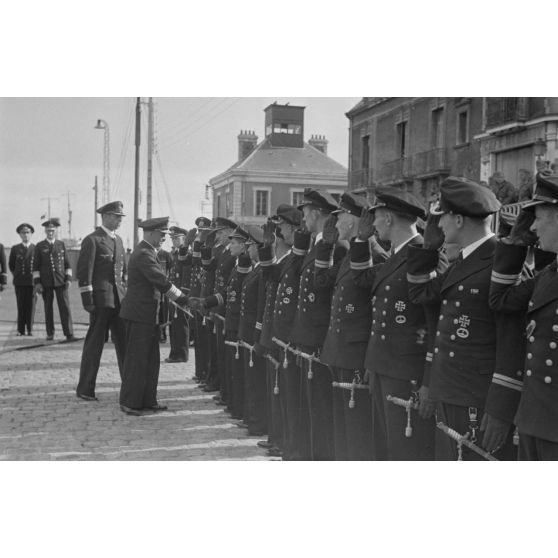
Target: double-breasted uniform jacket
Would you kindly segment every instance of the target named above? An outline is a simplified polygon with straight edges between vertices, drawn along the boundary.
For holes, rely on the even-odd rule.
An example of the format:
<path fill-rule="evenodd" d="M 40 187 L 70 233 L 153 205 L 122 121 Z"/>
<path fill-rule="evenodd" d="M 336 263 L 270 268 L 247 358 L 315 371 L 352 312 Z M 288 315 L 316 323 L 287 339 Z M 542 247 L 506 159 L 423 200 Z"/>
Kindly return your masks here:
<path fill-rule="evenodd" d="M 236 258 L 230 252 L 229 246 L 221 245 L 214 249 L 213 255 L 209 263 L 204 258 L 204 253 L 202 250 L 202 261 L 205 265 L 208 280 L 206 286 L 207 290 L 206 295 L 215 295 L 218 299 L 218 304 L 213 309 L 214 313 L 223 315 L 225 311 L 224 296 L 228 281 L 232 271 L 236 263 Z"/>
<path fill-rule="evenodd" d="M 125 294 L 126 268 L 125 253 L 121 237 L 117 235 L 113 239 L 99 226 L 95 231 L 85 237 L 82 242 L 77 265 L 77 278 L 83 304 L 99 307 L 116 308 L 121 302 Z"/>
<path fill-rule="evenodd" d="M 276 352 L 277 348 L 272 339 L 275 335 L 273 328 L 273 317 L 279 277 L 286 260 L 292 252 L 290 251 L 286 253 L 277 261 L 274 257 L 273 252 L 270 246 L 263 246 L 259 250 L 261 272 L 259 284 L 257 316 L 254 340 L 270 351 Z"/>
<path fill-rule="evenodd" d="M 219 305 L 225 307 L 225 328 L 228 338 L 237 338 L 239 326 L 242 288 L 243 283 L 247 275 L 252 270 L 250 259 L 247 255 L 243 255 L 238 258 L 238 262 L 232 271 L 230 275 L 223 294 L 213 295 L 205 299 L 205 307 L 211 309 Z"/>
<path fill-rule="evenodd" d="M 27 247 L 22 243 L 20 243 L 11 247 L 8 265 L 10 270 L 13 275 L 13 282 L 14 286 L 33 286 L 33 267 L 35 251 L 35 245 L 31 243 Z"/>
<path fill-rule="evenodd" d="M 52 244 L 45 239 L 36 244 L 33 265 L 33 278 L 34 284 L 40 283 L 44 287 L 63 287 L 66 281 L 71 281 L 72 277 L 72 271 L 64 242 L 59 240 L 54 240 Z"/>
<path fill-rule="evenodd" d="M 352 242 L 351 247 L 351 262 L 355 283 L 363 287 L 369 286 L 372 306 L 372 320 L 365 360 L 366 368 L 380 374 L 398 379 L 421 382 L 423 376 L 425 359 L 427 350 L 427 330 L 425 313 L 422 305 L 414 303 L 410 300 L 407 279 L 407 259 L 409 248 L 422 246 L 422 237 L 417 235 L 383 263 L 373 264 L 368 243 L 364 242 Z"/>
<path fill-rule="evenodd" d="M 0 244 L 0 285 L 4 285 L 7 284 L 7 272 L 6 259 L 5 252 L 3 244 Z"/>
<path fill-rule="evenodd" d="M 166 295 L 175 300 L 182 294 L 170 281 L 160 265 L 155 248 L 145 241 L 141 241 L 131 254 L 128 264 L 128 287 L 121 306 L 120 317 L 131 321 L 154 325 L 158 323 L 158 312 L 162 294 Z"/>
<path fill-rule="evenodd" d="M 294 248 L 292 252 L 286 257 L 281 267 L 277 266 L 272 269 L 270 280 L 277 280 L 277 285 L 272 324 L 274 336 L 285 343 L 289 342 L 293 324 L 296 316 L 299 295 L 300 279 L 300 272 L 307 250 Z"/>
<path fill-rule="evenodd" d="M 342 259 L 348 250 L 344 247 L 338 244 L 333 251 L 333 262 L 328 268 L 327 273 L 316 276 L 315 271 L 315 262 L 319 244 L 324 242 L 319 238 L 305 257 L 300 272 L 300 280 L 297 310 L 293 328 L 290 338 L 291 343 L 310 349 L 320 351 L 329 325 L 332 293 L 336 275 Z"/>
<path fill-rule="evenodd" d="M 203 278 L 205 274 L 205 270 L 202 266 L 201 255 L 201 243 L 195 240 L 192 253 L 192 265 L 190 279 L 190 284 L 188 285 L 190 289 L 189 294 L 193 297 L 197 297 L 201 296 L 201 293 Z"/>
<path fill-rule="evenodd" d="M 173 258 L 174 282 L 182 288 L 187 294 L 190 291 L 193 265 L 193 254 L 189 252 L 187 247 L 182 247 L 181 249 L 177 250 L 173 253 Z"/>
<path fill-rule="evenodd" d="M 490 280 L 496 239 L 491 237 L 474 250 L 466 259 L 458 259 L 439 277 L 436 273 L 438 258 L 437 251 L 409 245 L 407 265 L 410 300 L 415 303 L 440 303 L 440 312 L 435 336 L 429 383 L 430 398 L 455 405 L 484 408 L 487 394 L 496 365 L 496 317 L 488 303 Z"/>
<path fill-rule="evenodd" d="M 556 260 L 533 278 L 520 282 L 521 271 L 527 248 L 499 243 L 496 252 L 490 292 L 490 304 L 493 309 L 506 313 L 515 313 L 526 314 L 526 356 L 524 369 L 501 371 L 493 376 L 491 394 L 496 391 L 504 401 L 510 401 L 513 413 L 514 398 L 508 394 L 520 394 L 520 399 L 515 420 L 519 431 L 532 436 L 558 443 L 558 266 Z"/>
<path fill-rule="evenodd" d="M 329 325 L 319 360 L 330 366 L 352 370 L 362 370 L 364 365 L 364 358 L 371 325 L 370 288 L 357 286 L 353 280 L 350 255 L 348 252 L 342 260 L 335 278 Z M 319 244 L 315 264 L 316 281 L 329 272 L 329 264 L 332 260 L 334 245 Z M 320 262 L 328 262 L 328 266 L 320 265 Z"/>
<path fill-rule="evenodd" d="M 260 282 L 262 274 L 262 269 L 260 265 L 254 264 L 252 269 L 246 276 L 243 282 L 241 293 L 241 298 L 238 337 L 247 343 L 253 345 L 256 340 L 256 328 L 260 289 Z"/>

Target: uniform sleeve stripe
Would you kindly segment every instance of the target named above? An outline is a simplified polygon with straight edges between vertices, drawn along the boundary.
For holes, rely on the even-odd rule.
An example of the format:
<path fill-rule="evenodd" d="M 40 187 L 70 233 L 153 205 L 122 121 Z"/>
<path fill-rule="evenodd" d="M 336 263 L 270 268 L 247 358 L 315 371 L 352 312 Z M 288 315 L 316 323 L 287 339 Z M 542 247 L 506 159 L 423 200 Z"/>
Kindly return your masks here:
<path fill-rule="evenodd" d="M 414 275 L 407 272 L 407 282 L 415 284 L 421 284 L 426 283 L 434 279 L 437 275 L 436 270 L 429 273 L 422 275 Z"/>
<path fill-rule="evenodd" d="M 521 380 L 517 380 L 508 376 L 502 375 L 503 374 L 494 373 L 493 377 L 493 381 L 496 379 L 518 385 L 519 386 L 523 386 L 523 382 Z"/>
<path fill-rule="evenodd" d="M 276 263 L 277 263 L 277 259 L 274 257 L 273 259 L 269 260 L 262 260 L 260 261 L 260 265 L 263 267 L 267 267 L 271 266 Z"/>
<path fill-rule="evenodd" d="M 79 292 L 81 293 L 88 292 L 92 292 L 93 290 L 93 289 L 92 285 L 87 285 L 85 286 L 79 287 Z"/>
<path fill-rule="evenodd" d="M 188 256 L 187 255 L 181 256 L 179 254 L 178 259 L 178 261 L 183 261 L 187 260 Z"/>
<path fill-rule="evenodd" d="M 176 301 L 182 294 L 180 290 L 175 286 L 171 285 L 170 289 L 164 293 L 168 298 L 174 301 Z"/>
<path fill-rule="evenodd" d="M 308 252 L 307 250 L 303 250 L 298 248 L 294 248 L 293 246 L 292 253 L 298 256 L 305 256 Z"/>
<path fill-rule="evenodd" d="M 360 270 L 369 269 L 373 267 L 373 264 L 372 259 L 370 259 L 364 262 L 357 262 L 351 261 L 350 264 L 350 268 L 353 270 L 359 271 Z"/>
<path fill-rule="evenodd" d="M 258 322 L 256 322 L 255 327 L 256 329 L 261 331 L 263 326 L 262 327 L 262 323 Z"/>
<path fill-rule="evenodd" d="M 317 260 L 316 258 L 315 263 L 315 267 L 323 269 L 329 269 L 333 264 L 333 260 Z"/>
<path fill-rule="evenodd" d="M 523 385 L 516 385 L 506 381 L 504 381 L 498 378 L 492 378 L 492 383 L 500 385 L 507 388 L 522 392 L 523 388 Z"/>
<path fill-rule="evenodd" d="M 195 251 L 192 253 L 193 257 L 201 258 L 201 252 L 197 252 Z"/>
<path fill-rule="evenodd" d="M 433 353 L 429 352 L 427 352 L 425 356 L 425 360 L 428 362 L 432 362 L 433 358 Z"/>
<path fill-rule="evenodd" d="M 502 274 L 497 272 L 493 270 L 492 272 L 491 279 L 494 282 L 505 284 L 515 284 L 520 278 L 520 274 Z"/>
<path fill-rule="evenodd" d="M 252 268 L 251 266 L 247 267 L 243 267 L 237 266 L 237 269 L 239 273 L 246 274 L 250 272 Z"/>

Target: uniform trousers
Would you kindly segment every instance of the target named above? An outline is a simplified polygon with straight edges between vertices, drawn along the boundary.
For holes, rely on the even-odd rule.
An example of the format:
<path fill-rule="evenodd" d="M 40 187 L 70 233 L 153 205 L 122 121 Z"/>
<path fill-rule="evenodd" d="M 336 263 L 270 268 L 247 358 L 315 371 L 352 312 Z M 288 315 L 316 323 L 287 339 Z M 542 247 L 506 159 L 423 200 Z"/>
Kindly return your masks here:
<path fill-rule="evenodd" d="M 246 414 L 244 419 L 248 426 L 248 431 L 249 435 L 263 435 L 267 433 L 267 388 L 266 365 L 264 358 L 257 355 L 252 351 L 252 355 L 247 349 L 243 349 L 244 355 L 245 387 L 245 404 Z"/>
<path fill-rule="evenodd" d="M 433 460 L 435 456 L 434 447 L 436 426 L 434 417 L 425 420 L 420 417 L 417 411 L 411 410 L 411 419 L 412 435 L 407 438 L 405 434 L 407 423 L 407 413 L 405 409 L 387 401 L 388 395 L 406 400 L 410 398 L 414 388 L 411 381 L 393 378 L 382 374 L 371 372 L 372 394 L 372 404 L 374 409 L 383 419 L 375 422 L 374 439 L 384 439 L 387 451 L 387 459 L 395 461 L 400 460 Z"/>
<path fill-rule="evenodd" d="M 48 336 L 53 336 L 55 331 L 53 307 L 54 295 L 56 298 L 63 332 L 65 336 L 69 336 L 73 335 L 73 323 L 70 311 L 69 291 L 65 285 L 58 287 L 44 287 L 42 295 L 44 303 L 45 313 L 46 330 Z"/>
<path fill-rule="evenodd" d="M 17 307 L 18 321 L 17 330 L 22 335 L 27 331 L 27 333 L 32 333 L 34 318 L 36 298 L 33 286 L 15 286 L 15 291 Z"/>
<path fill-rule="evenodd" d="M 126 334 L 124 322 L 119 316 L 119 308 L 97 307 L 89 316 L 90 324 L 85 338 L 81 360 L 79 382 L 76 390 L 78 394 L 94 397 L 96 380 L 107 333 L 110 330 L 113 343 L 115 347 L 120 375 L 122 379 L 125 353 Z"/>
<path fill-rule="evenodd" d="M 169 307 L 170 305 L 167 298 L 163 297 L 159 305 L 158 320 L 160 324 L 166 324 L 169 319 Z M 166 325 L 159 328 L 160 336 L 160 341 L 166 341 L 167 337 L 166 332 Z"/>
<path fill-rule="evenodd" d="M 218 356 L 217 329 L 221 327 L 220 323 L 217 319 L 208 321 L 208 373 L 206 379 L 206 384 L 212 388 L 219 389 Z"/>
<path fill-rule="evenodd" d="M 283 460 L 310 460 L 310 433 L 308 420 L 302 423 L 301 396 L 302 372 L 294 355 L 288 351 L 281 350 L 280 367 L 279 373 L 282 380 L 280 384 L 280 398 L 283 428 Z M 287 367 L 283 366 L 286 361 Z"/>
<path fill-rule="evenodd" d="M 124 320 L 126 333 L 126 346 L 122 382 L 120 393 L 120 404 L 135 409 L 141 409 L 155 406 L 157 402 L 157 388 L 160 364 L 160 350 L 159 346 L 160 330 L 158 324 L 148 324 Z"/>
<path fill-rule="evenodd" d="M 303 413 L 307 413 L 305 420 L 310 424 L 310 454 L 312 460 L 334 460 L 333 411 L 333 400 L 332 375 L 329 367 L 321 363 L 314 362 L 310 363 L 307 359 L 301 357 L 302 365 L 302 383 L 301 396 Z M 312 350 L 305 347 L 299 347 L 303 352 L 312 354 Z M 312 372 L 310 379 L 309 375 L 310 369 Z"/>
<path fill-rule="evenodd" d="M 189 340 L 190 334 L 188 315 L 172 305 L 170 311 L 171 311 L 169 331 L 170 343 L 169 359 L 179 360 L 187 362 L 189 355 Z"/>
<path fill-rule="evenodd" d="M 231 400 L 229 404 L 232 418 L 241 419 L 244 417 L 244 362 L 244 351 L 228 345 L 226 345 L 226 358 L 228 374 L 230 374 L 230 390 Z M 236 331 L 226 331 L 227 340 L 237 342 L 238 335 Z"/>
<path fill-rule="evenodd" d="M 519 461 L 558 461 L 558 443 L 536 437 L 520 432 L 519 433 Z"/>
<path fill-rule="evenodd" d="M 215 354 L 217 366 L 218 382 L 220 389 L 220 396 L 223 401 L 227 402 L 229 397 L 229 389 L 230 382 L 227 382 L 226 374 L 227 374 L 225 350 L 225 345 L 226 333 L 223 321 L 219 320 L 215 322 L 215 330 L 216 354 Z"/>
<path fill-rule="evenodd" d="M 352 397 L 350 388 L 333 387 L 334 452 L 336 461 L 354 460 L 371 460 L 373 456 L 372 431 L 372 409 L 368 386 L 363 386 L 359 388 L 355 388 Z M 331 367 L 332 374 L 336 381 L 342 383 L 352 383 L 355 378 L 355 371 L 336 367 Z"/>
<path fill-rule="evenodd" d="M 276 368 L 274 364 L 265 358 L 266 365 L 267 387 L 267 423 L 268 441 L 274 446 L 280 449 L 283 449 L 283 431 L 281 401 L 280 396 L 283 382 L 282 380 L 283 376 L 280 370 L 281 364 Z M 269 350 L 270 354 L 278 361 L 277 351 L 273 351 Z"/>
<path fill-rule="evenodd" d="M 196 312 L 195 317 L 195 377 L 201 380 L 205 380 L 207 376 L 209 359 L 208 348 L 208 329 L 203 316 L 198 312 Z"/>
<path fill-rule="evenodd" d="M 442 422 L 459 433 L 464 435 L 470 432 L 469 426 L 470 422 L 469 415 L 469 408 L 465 407 L 446 403 L 438 402 L 436 412 L 437 420 Z M 458 455 L 457 445 L 454 440 L 450 438 L 440 430 L 436 428 L 435 441 L 435 456 L 436 460 L 458 460 Z M 517 448 L 513 443 L 513 436 L 514 428 L 512 427 L 502 448 L 493 454 L 496 459 L 504 461 L 514 461 L 518 459 L 518 452 Z M 483 460 L 485 459 L 463 445 L 462 450 L 462 460 L 467 461 Z M 482 448 L 482 442 L 483 434 L 478 427 L 476 431 L 476 440 L 474 443 Z M 477 407 L 477 423 L 479 427 L 481 423 L 484 410 Z"/>

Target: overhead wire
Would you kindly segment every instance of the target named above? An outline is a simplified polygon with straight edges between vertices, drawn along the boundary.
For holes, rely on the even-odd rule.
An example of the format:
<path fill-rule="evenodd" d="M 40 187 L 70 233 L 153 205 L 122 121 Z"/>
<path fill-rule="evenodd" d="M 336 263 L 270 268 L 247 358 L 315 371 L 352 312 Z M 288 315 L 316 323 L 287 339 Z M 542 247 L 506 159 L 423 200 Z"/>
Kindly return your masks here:
<path fill-rule="evenodd" d="M 163 124 L 165 124 L 165 128 L 173 133 L 178 129 L 188 125 L 188 120 L 202 110 L 209 104 L 216 99 L 210 97 L 205 100 L 201 105 L 195 108 L 187 114 L 185 115 L 182 114 L 175 119 L 168 125 L 163 120 Z M 186 120 L 186 122 L 183 121 Z"/>
<path fill-rule="evenodd" d="M 134 104 L 132 101 L 132 104 L 125 133 L 123 137 L 122 142 L 119 163 L 118 167 L 117 178 L 114 187 L 114 198 L 118 197 L 122 175 L 128 152 L 130 142 L 131 132 L 131 128 L 133 120 L 134 112 Z"/>

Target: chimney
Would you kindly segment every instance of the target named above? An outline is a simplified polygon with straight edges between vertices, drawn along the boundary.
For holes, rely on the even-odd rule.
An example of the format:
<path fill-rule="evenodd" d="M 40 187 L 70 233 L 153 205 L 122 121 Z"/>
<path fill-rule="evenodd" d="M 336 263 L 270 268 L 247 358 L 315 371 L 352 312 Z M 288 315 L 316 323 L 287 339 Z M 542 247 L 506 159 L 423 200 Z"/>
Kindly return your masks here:
<path fill-rule="evenodd" d="M 257 144 L 258 138 L 254 131 L 242 130 L 237 137 L 238 139 L 238 161 L 242 161 L 253 151 Z"/>
<path fill-rule="evenodd" d="M 328 140 L 322 135 L 312 135 L 308 143 L 312 146 L 320 151 L 326 155 L 327 155 L 327 150 Z"/>

